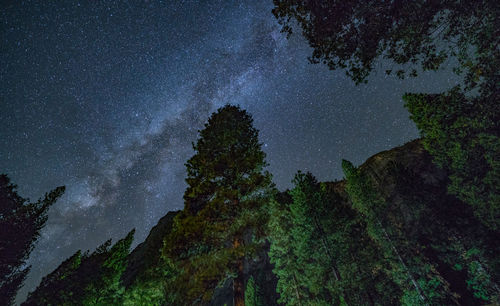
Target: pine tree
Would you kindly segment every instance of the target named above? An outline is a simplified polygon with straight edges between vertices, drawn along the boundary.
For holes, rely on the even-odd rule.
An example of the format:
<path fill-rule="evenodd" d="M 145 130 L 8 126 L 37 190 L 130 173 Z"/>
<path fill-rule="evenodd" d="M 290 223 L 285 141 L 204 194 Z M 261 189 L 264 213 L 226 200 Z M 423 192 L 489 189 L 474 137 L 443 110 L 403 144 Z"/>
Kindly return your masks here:
<path fill-rule="evenodd" d="M 304 174 L 300 172 L 295 176 L 293 182 L 296 186 L 290 191 L 293 201 L 290 207 L 293 227 L 291 228 L 291 232 L 293 239 L 292 247 L 295 253 L 299 265 L 303 267 L 299 283 L 308 290 L 310 302 L 317 305 L 327 305 L 333 302 L 345 301 L 348 299 L 343 293 L 338 284 L 343 280 L 338 269 L 337 260 L 332 254 L 332 250 L 333 246 L 329 243 L 327 235 L 320 213 L 321 207 L 325 205 L 323 195 L 320 190 L 320 186 L 311 173 Z"/>
<path fill-rule="evenodd" d="M 59 265 L 55 270 L 44 277 L 35 291 L 29 294 L 27 300 L 23 305 L 64 305 L 69 303 L 72 301 L 76 302 L 79 297 L 73 289 L 75 284 L 71 281 L 71 279 L 80 266 L 85 255 L 79 250 L 74 254 Z"/>
<path fill-rule="evenodd" d="M 34 203 L 30 203 L 28 199 L 24 199 L 17 194 L 17 186 L 11 183 L 7 175 L 2 174 L 0 177 L 0 305 L 7 305 L 12 304 L 18 290 L 22 285 L 31 267 L 25 267 L 26 261 L 34 247 L 34 245 L 39 236 L 40 232 L 47 220 L 47 214 L 48 210 L 64 192 L 65 187 L 58 187 L 47 194 L 41 199 Z"/>
<path fill-rule="evenodd" d="M 290 305 L 358 305 L 393 304 L 399 300 L 400 292 L 396 284 L 388 277 L 386 264 L 380 250 L 366 234 L 366 228 L 361 216 L 346 203 L 344 199 L 331 188 L 332 184 L 319 183 L 310 173 L 304 174 L 299 172 L 294 179 L 294 189 L 281 195 L 271 202 L 271 215 L 269 225 L 269 239 L 271 243 L 269 256 L 275 267 L 273 271 L 278 276 L 278 285 L 277 290 L 280 295 L 280 302 Z"/>
<path fill-rule="evenodd" d="M 127 257 L 129 253 L 130 246 L 133 240 L 135 232 L 135 229 L 134 229 L 128 233 L 126 237 L 116 242 L 107 253 L 104 261 L 95 277 L 86 288 L 86 296 L 84 300 L 84 305 L 117 305 L 121 304 L 122 295 L 125 291 L 120 279 L 127 266 Z"/>
<path fill-rule="evenodd" d="M 172 232 L 166 237 L 164 252 L 165 256 L 175 261 L 181 272 L 176 279 L 172 294 L 197 303 L 209 300 L 216 286 L 229 277 L 233 279 L 234 305 L 244 305 L 244 286 L 243 271 L 244 261 L 252 256 L 262 245 L 267 212 L 263 207 L 272 190 L 270 174 L 262 168 L 266 167 L 265 156 L 258 139 L 258 131 L 252 126 L 253 120 L 247 112 L 236 106 L 226 105 L 213 114 L 200 132 L 199 140 L 193 147 L 196 154 L 186 162 L 188 187 L 184 195 L 185 208 L 175 219 Z"/>
<path fill-rule="evenodd" d="M 388 271 L 388 266 L 380 248 L 372 241 L 367 233 L 365 218 L 351 207 L 344 197 L 339 194 L 335 189 L 339 182 L 333 183 L 320 183 L 320 189 L 323 205 L 318 206 L 318 214 L 322 216 L 321 220 L 331 249 L 331 254 L 336 260 L 342 280 L 336 292 L 342 291 L 350 305 L 392 305 L 398 303 L 401 293 L 397 285 L 392 281 Z"/>
<path fill-rule="evenodd" d="M 306 305 L 308 295 L 298 283 L 302 273 L 301 268 L 297 262 L 297 258 L 292 247 L 293 237 L 290 230 L 293 226 L 293 223 L 289 207 L 293 200 L 287 192 L 277 194 L 276 198 L 271 200 L 270 205 L 270 216 L 268 226 L 268 239 L 271 241 L 269 254 L 270 260 L 274 266 L 273 273 L 278 277 L 277 290 L 280 296 L 278 302 L 288 305 Z"/>

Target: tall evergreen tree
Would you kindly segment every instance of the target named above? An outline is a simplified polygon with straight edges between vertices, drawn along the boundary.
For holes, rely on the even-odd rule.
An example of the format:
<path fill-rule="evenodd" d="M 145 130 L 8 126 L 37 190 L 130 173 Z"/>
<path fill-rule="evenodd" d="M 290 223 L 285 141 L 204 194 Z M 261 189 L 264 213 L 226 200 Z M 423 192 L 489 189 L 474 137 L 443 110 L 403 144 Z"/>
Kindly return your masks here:
<path fill-rule="evenodd" d="M 166 303 L 165 296 L 165 281 L 171 278 L 172 273 L 168 264 L 162 257 L 163 240 L 165 235 L 171 230 L 174 218 L 178 211 L 171 211 L 159 220 L 158 224 L 151 229 L 150 233 L 144 242 L 137 246 L 130 254 L 128 258 L 128 266 L 122 277 L 123 282 L 126 288 L 123 298 L 123 305 L 129 306 L 136 305 L 162 305 Z"/>
<path fill-rule="evenodd" d="M 122 299 L 125 288 L 121 282 L 121 277 L 127 266 L 127 259 L 134 236 L 136 230 L 134 229 L 128 233 L 126 237 L 118 241 L 111 247 L 107 253 L 104 261 L 100 267 L 98 273 L 86 288 L 86 295 L 84 301 L 83 301 L 85 305 L 118 305 L 122 304 Z"/>
<path fill-rule="evenodd" d="M 270 205 L 270 216 L 268 226 L 268 238 L 271 242 L 269 254 L 270 260 L 274 265 L 273 273 L 277 276 L 278 280 L 276 289 L 280 296 L 278 302 L 288 305 L 307 305 L 308 293 L 303 291 L 307 290 L 300 285 L 300 280 L 302 272 L 292 245 L 293 241 L 293 236 L 290 230 L 293 226 L 293 220 L 288 206 L 294 201 L 287 192 L 277 194 L 276 198 L 271 200 Z"/>
<path fill-rule="evenodd" d="M 275 265 L 273 272 L 278 276 L 278 291 L 281 297 L 280 302 L 290 305 L 361 305 L 392 304 L 399 299 L 400 292 L 396 284 L 388 278 L 387 267 L 377 245 L 372 242 L 366 234 L 364 225 L 360 216 L 343 202 L 342 198 L 326 184 L 320 183 L 309 173 L 303 174 L 299 172 L 294 179 L 295 187 L 286 194 L 282 194 L 272 202 L 269 226 L 269 237 L 271 244 L 269 255 L 271 260 Z"/>
<path fill-rule="evenodd" d="M 30 268 L 24 266 L 44 225 L 47 220 L 47 214 L 48 210 L 64 192 L 65 187 L 58 187 L 47 194 L 41 199 L 34 203 L 30 203 L 28 199 L 25 199 L 19 196 L 16 190 L 17 186 L 11 183 L 7 175 L 2 174 L 0 177 L 0 305 L 8 305 L 13 302 L 18 290 L 22 285 Z"/>
<path fill-rule="evenodd" d="M 295 176 L 293 182 L 296 186 L 290 191 L 293 201 L 290 206 L 293 227 L 290 230 L 293 238 L 292 244 L 298 264 L 302 267 L 302 271 L 299 283 L 305 288 L 307 288 L 309 302 L 318 305 L 327 305 L 333 302 L 340 303 L 348 303 L 345 295 L 339 285 L 342 280 L 338 267 L 337 260 L 332 254 L 332 250 L 333 246 L 329 243 L 327 234 L 320 214 L 322 206 L 326 205 L 323 195 L 320 190 L 320 186 L 311 173 L 304 174 L 300 172 Z"/>
<path fill-rule="evenodd" d="M 186 162 L 188 187 L 184 195 L 185 208 L 175 219 L 172 232 L 166 237 L 164 255 L 175 261 L 181 271 L 172 290 L 183 296 L 183 302 L 190 301 L 199 303 L 209 301 L 216 286 L 229 277 L 233 279 L 234 305 L 244 305 L 244 261 L 252 256 L 262 245 L 267 212 L 264 206 L 272 190 L 271 175 L 263 169 L 266 165 L 265 156 L 258 139 L 258 131 L 252 126 L 253 120 L 247 112 L 236 106 L 226 105 L 211 116 L 200 134 L 198 141 L 193 147 L 196 154 Z"/>

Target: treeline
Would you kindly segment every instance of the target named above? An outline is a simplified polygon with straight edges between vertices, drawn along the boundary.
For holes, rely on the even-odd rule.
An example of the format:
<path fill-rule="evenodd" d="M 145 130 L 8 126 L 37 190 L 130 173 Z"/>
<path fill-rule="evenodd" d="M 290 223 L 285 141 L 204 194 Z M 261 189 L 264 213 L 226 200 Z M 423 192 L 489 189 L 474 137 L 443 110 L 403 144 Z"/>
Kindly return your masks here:
<path fill-rule="evenodd" d="M 296 175 L 293 189 L 281 195 L 271 202 L 272 211 L 269 226 L 269 238 L 271 242 L 270 256 L 279 279 L 277 289 L 281 296 L 279 301 L 287 305 L 471 305 L 494 304 L 499 302 L 500 250 L 498 233 L 489 229 L 473 216 L 473 212 L 466 204 L 447 194 L 445 180 L 430 183 L 425 181 L 433 174 L 438 174 L 438 170 L 414 172 L 396 159 L 390 161 L 384 168 L 384 173 L 372 172 L 366 168 L 357 168 L 347 161 L 342 162 L 346 180 L 334 183 L 318 183 L 310 173 Z M 381 180 L 375 179 L 372 175 L 386 174 Z"/>
<path fill-rule="evenodd" d="M 27 299 L 22 305 L 115 305 L 122 304 L 124 299 L 123 295 L 125 288 L 121 281 L 121 277 L 127 266 L 127 257 L 129 254 L 129 249 L 133 239 L 134 231 L 133 229 L 125 238 L 118 241 L 111 247 L 111 240 L 107 241 L 98 247 L 95 251 L 91 253 L 78 251 L 64 262 L 51 273 L 44 277 L 36 290 L 28 295 Z"/>
<path fill-rule="evenodd" d="M 111 248 L 109 242 L 90 255 L 78 252 L 45 278 L 35 292 L 30 294 L 26 305 L 173 305 L 212 304 L 223 289 L 230 294 L 221 301 L 241 305 L 468 305 L 499 303 L 500 255 L 499 233 L 477 218 L 477 210 L 449 193 L 447 172 L 435 166 L 420 140 L 375 156 L 359 168 L 343 160 L 345 180 L 331 183 L 318 182 L 311 173 L 296 173 L 291 191 L 279 192 L 272 185 L 269 174 L 264 170 L 265 162 L 251 118 L 245 111 L 233 106 L 225 106 L 212 115 L 194 146 L 196 153 L 188 162 L 188 187 L 184 196 L 186 203 L 184 210 L 166 217 L 147 239 L 148 245 L 127 258 L 132 233 Z M 271 279 L 261 267 L 249 268 L 262 260 L 270 260 L 275 279 Z M 133 258 L 130 269 L 139 271 L 124 274 L 127 259 Z"/>

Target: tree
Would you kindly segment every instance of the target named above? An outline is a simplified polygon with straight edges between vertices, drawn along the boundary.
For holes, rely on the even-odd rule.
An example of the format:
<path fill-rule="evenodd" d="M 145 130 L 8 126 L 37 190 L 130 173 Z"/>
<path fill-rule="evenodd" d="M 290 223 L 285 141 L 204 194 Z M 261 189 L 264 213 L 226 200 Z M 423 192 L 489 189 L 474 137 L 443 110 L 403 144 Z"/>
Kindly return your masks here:
<path fill-rule="evenodd" d="M 127 265 L 127 258 L 135 230 L 131 230 L 126 237 L 118 241 L 111 247 L 111 240 L 108 240 L 97 248 L 93 253 L 89 254 L 86 251 L 83 255 L 80 250 L 66 260 L 57 268 L 52 272 L 43 278 L 39 286 L 32 292 L 28 295 L 27 300 L 22 304 L 27 306 L 34 305 L 121 305 L 124 291 L 124 287 L 121 283 L 120 278 Z"/>
<path fill-rule="evenodd" d="M 304 294 L 304 288 L 299 287 L 299 279 L 301 275 L 301 271 L 292 247 L 293 236 L 291 234 L 290 230 L 293 226 L 292 218 L 289 209 L 289 204 L 293 201 L 290 195 L 286 192 L 277 195 L 270 203 L 270 216 L 268 224 L 268 239 L 271 241 L 269 254 L 270 260 L 274 266 L 273 273 L 277 276 L 278 280 L 276 289 L 280 296 L 278 302 L 290 305 L 305 305 L 307 301 L 307 294 Z"/>
<path fill-rule="evenodd" d="M 128 233 L 126 237 L 116 242 L 107 253 L 104 261 L 100 267 L 98 273 L 86 288 L 86 298 L 83 300 L 85 305 L 112 305 L 121 304 L 121 300 L 125 289 L 121 281 L 121 277 L 127 266 L 127 258 L 135 233 L 135 229 L 134 229 Z"/>
<path fill-rule="evenodd" d="M 265 305 L 264 299 L 262 293 L 261 286 L 260 288 L 260 283 L 256 281 L 255 280 L 253 276 L 252 276 L 248 279 L 245 291 L 245 305 L 248 306 L 261 306 Z"/>
<path fill-rule="evenodd" d="M 40 284 L 35 291 L 29 294 L 27 300 L 23 305 L 63 305 L 73 301 L 76 303 L 79 296 L 75 293 L 73 288 L 75 285 L 71 280 L 71 279 L 81 265 L 82 261 L 85 257 L 80 250 L 60 264 L 57 268 L 42 279 Z"/>
<path fill-rule="evenodd" d="M 128 267 L 121 277 L 126 288 L 123 298 L 123 305 L 163 305 L 166 303 L 165 296 L 165 280 L 170 279 L 172 274 L 169 268 L 168 263 L 164 261 L 162 257 L 163 239 L 172 228 L 173 220 L 178 211 L 170 211 L 163 217 L 159 221 L 151 230 L 146 240 L 135 248 L 128 257 Z"/>
<path fill-rule="evenodd" d="M 299 172 L 293 181 L 295 185 L 291 191 L 281 194 L 271 202 L 271 215 L 269 225 L 269 239 L 271 243 L 269 255 L 275 266 L 273 271 L 278 277 L 278 290 L 281 302 L 288 305 L 391 305 L 398 301 L 401 292 L 388 274 L 388 267 L 379 247 L 368 237 L 361 215 L 356 213 L 333 188 L 337 183 L 318 183 L 311 173 L 304 174 Z"/>
<path fill-rule="evenodd" d="M 433 157 L 435 163 L 449 172 L 450 183 L 448 187 L 448 191 L 472 206 L 478 219 L 493 230 L 500 231 L 500 139 L 498 131 L 500 131 L 500 108 L 498 104 L 498 99 L 478 97 L 467 97 L 456 88 L 445 94 L 406 94 L 403 98 L 411 115 L 411 119 L 415 121 L 422 136 L 424 146 Z"/>
<path fill-rule="evenodd" d="M 292 33 L 293 23 L 297 22 L 314 51 L 310 59 L 314 63 L 324 62 L 332 69 L 347 69 L 347 74 L 357 83 L 364 82 L 379 58 L 401 65 L 412 64 L 410 75 L 416 75 L 418 66 L 424 70 L 437 70 L 447 58 L 454 57 L 459 61 L 455 72 L 465 72 L 464 84 L 439 96 L 411 94 L 405 96 L 406 104 L 425 139 L 424 143 L 438 165 L 450 171 L 450 191 L 474 207 L 479 217 L 492 229 L 497 230 L 500 210 L 498 197 L 499 175 L 498 165 L 500 120 L 499 94 L 500 74 L 498 70 L 500 63 L 499 1 L 491 0 L 465 1 L 445 0 L 389 1 L 375 0 L 371 1 L 357 0 L 350 1 L 330 0 L 274 0 L 275 6 L 273 12 L 283 26 L 283 31 Z M 401 69 L 395 73 L 402 78 L 408 71 Z"/>
<path fill-rule="evenodd" d="M 186 162 L 188 187 L 184 195 L 185 208 L 175 219 L 172 232 L 165 239 L 164 255 L 177 263 L 181 271 L 172 290 L 183 296 L 183 302 L 190 301 L 196 302 L 207 301 L 211 298 L 214 288 L 229 277 L 233 279 L 234 305 L 244 305 L 244 277 L 243 273 L 244 261 L 256 253 L 262 246 L 267 213 L 264 206 L 272 190 L 271 175 L 263 169 L 266 165 L 265 156 L 258 139 L 258 132 L 252 125 L 253 120 L 247 112 L 236 106 L 225 105 L 210 117 L 197 142 L 193 147 L 196 154 Z"/>
<path fill-rule="evenodd" d="M 56 188 L 34 203 L 30 203 L 28 199 L 25 199 L 19 196 L 16 190 L 17 186 L 11 183 L 8 175 L 2 174 L 0 177 L 0 305 L 7 305 L 12 304 L 18 290 L 22 285 L 31 267 L 25 267 L 28 258 L 40 233 L 47 220 L 47 214 L 48 210 L 64 192 L 65 188 L 64 186 Z"/>
<path fill-rule="evenodd" d="M 448 283 L 437 269 L 436 264 L 426 255 L 424 250 L 430 246 L 422 245 L 423 235 L 410 235 L 411 229 L 405 229 L 408 225 L 401 211 L 404 207 L 390 207 L 390 203 L 379 189 L 373 178 L 359 168 L 354 167 L 349 161 L 343 160 L 342 165 L 346 180 L 346 189 L 354 209 L 361 213 L 366 221 L 368 234 L 379 246 L 391 267 L 391 275 L 394 281 L 399 284 L 404 294 L 401 300 L 402 304 L 434 304 L 439 305 L 456 303 L 456 296 L 451 290 Z M 425 204 L 420 201 L 415 203 L 410 199 L 404 198 L 401 203 L 410 202 L 412 219 L 423 220 L 421 213 L 425 211 Z M 408 175 L 397 177 L 398 184 Z M 417 226 L 420 224 L 416 222 L 412 224 Z M 413 190 L 413 194 L 418 193 Z"/>
<path fill-rule="evenodd" d="M 291 34 L 295 21 L 302 29 L 302 33 L 314 50 L 309 60 L 313 63 L 323 63 L 328 65 L 330 69 L 346 69 L 346 73 L 357 83 L 365 82 L 377 59 L 383 58 L 398 65 L 413 64 L 411 71 L 400 69 L 396 71 L 396 76 L 416 75 L 418 66 L 424 70 L 437 70 L 448 57 L 453 56 L 459 60 L 459 69 L 466 70 L 466 82 L 469 87 L 474 87 L 480 81 L 486 81 L 483 85 L 487 87 L 497 86 L 499 78 L 497 70 L 500 59 L 499 43 L 500 39 L 497 14 L 500 10 L 500 2 L 493 0 L 463 1 L 447 0 L 388 1 L 376 0 L 371 1 L 359 0 L 346 1 L 342 0 L 274 0 L 273 14 L 283 26 L 283 31 Z M 393 69 L 387 69 L 386 73 L 391 73 Z"/>
<path fill-rule="evenodd" d="M 291 244 L 298 263 L 302 268 L 302 272 L 299 281 L 303 288 L 307 288 L 310 302 L 317 305 L 328 305 L 335 301 L 335 304 L 344 303 L 349 304 L 348 299 L 339 285 L 342 279 L 338 269 L 337 259 L 332 254 L 333 245 L 330 245 L 324 224 L 320 214 L 322 207 L 326 206 L 324 195 L 321 191 L 319 184 L 311 173 L 304 174 L 298 171 L 293 181 L 295 187 L 290 191 L 293 201 L 290 206 L 293 227 L 290 230 L 293 239 Z"/>

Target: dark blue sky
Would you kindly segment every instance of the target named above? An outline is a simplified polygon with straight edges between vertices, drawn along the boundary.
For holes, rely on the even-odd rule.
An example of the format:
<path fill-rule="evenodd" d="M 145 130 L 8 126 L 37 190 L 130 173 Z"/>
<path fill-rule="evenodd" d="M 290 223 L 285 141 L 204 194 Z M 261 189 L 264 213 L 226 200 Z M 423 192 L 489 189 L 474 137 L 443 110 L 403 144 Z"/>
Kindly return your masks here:
<path fill-rule="evenodd" d="M 321 180 L 341 179 L 340 162 L 343 157 L 358 164 L 375 153 L 404 143 L 419 136 L 400 99 L 403 93 L 409 91 L 437 92 L 454 85 L 457 80 L 448 73 L 427 73 L 418 78 L 404 81 L 385 76 L 382 72 L 372 74 L 367 85 L 356 86 L 342 71 L 329 71 L 325 66 L 308 64 L 307 57 L 311 52 L 306 41 L 298 34 L 286 39 L 271 13 L 272 0 L 255 1 L 66 1 L 12 1 L 1 4 L 0 95 L 0 172 L 7 173 L 19 187 L 20 195 L 36 199 L 55 186 L 67 185 L 67 193 L 51 209 L 47 224 L 30 260 L 33 268 L 22 294 L 34 288 L 42 277 L 78 249 L 93 249 L 108 238 L 120 238 L 133 228 L 137 229 L 135 244 L 143 240 L 151 228 L 167 211 L 181 208 L 185 174 L 184 163 L 193 153 L 190 143 L 196 140 L 197 132 L 213 111 L 226 103 L 239 104 L 253 115 L 276 185 L 282 189 L 289 187 L 294 173 L 299 169 L 312 172 Z"/>

